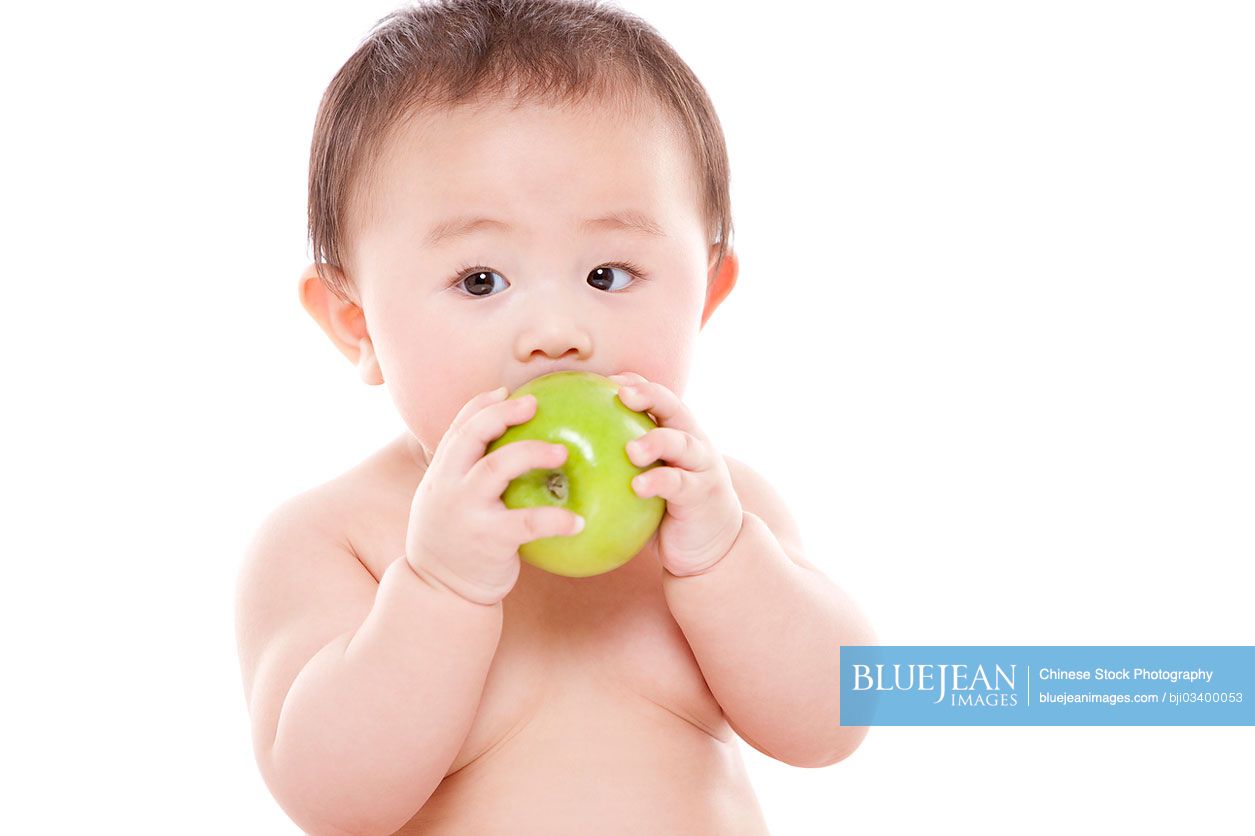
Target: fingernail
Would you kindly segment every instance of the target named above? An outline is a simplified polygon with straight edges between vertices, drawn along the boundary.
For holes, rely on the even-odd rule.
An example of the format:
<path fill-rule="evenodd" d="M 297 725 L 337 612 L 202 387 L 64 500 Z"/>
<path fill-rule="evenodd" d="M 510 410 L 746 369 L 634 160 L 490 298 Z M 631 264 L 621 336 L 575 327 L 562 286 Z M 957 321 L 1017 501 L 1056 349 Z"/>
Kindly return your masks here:
<path fill-rule="evenodd" d="M 574 532 L 578 533 L 583 530 L 585 525 L 585 521 L 583 517 L 577 515 L 574 527 Z"/>
<path fill-rule="evenodd" d="M 498 398 L 502 397 L 508 393 L 508 387 L 502 386 L 492 392 L 493 396 Z"/>

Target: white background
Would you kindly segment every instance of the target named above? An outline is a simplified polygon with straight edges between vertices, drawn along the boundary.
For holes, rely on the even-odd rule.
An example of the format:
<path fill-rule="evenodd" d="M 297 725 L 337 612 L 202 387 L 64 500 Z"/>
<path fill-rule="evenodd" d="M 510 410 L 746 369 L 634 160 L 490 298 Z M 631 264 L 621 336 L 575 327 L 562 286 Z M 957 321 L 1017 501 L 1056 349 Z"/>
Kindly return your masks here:
<path fill-rule="evenodd" d="M 1255 154 L 1255 18 L 1247 3 L 1178 2 L 684 4 L 624 2 L 667 36 L 707 85 L 729 138 L 741 281 L 703 333 L 686 401 L 720 448 L 762 471 L 793 507 L 810 558 L 862 603 L 885 644 L 1255 644 L 1250 598 L 1255 554 Z M 310 134 L 320 93 L 372 24 L 395 2 L 55 3 L 2 12 L 3 172 L 4 508 L 4 831 L 295 834 L 253 765 L 232 625 L 234 574 L 252 529 L 280 501 L 353 465 L 403 429 L 384 388 L 367 388 L 297 303 L 297 274 L 307 262 L 305 192 Z M 825 770 L 793 769 L 741 745 L 773 834 L 900 833 L 960 824 L 966 832 L 1230 832 L 1249 823 L 1253 728 L 875 728 L 855 755 Z"/>

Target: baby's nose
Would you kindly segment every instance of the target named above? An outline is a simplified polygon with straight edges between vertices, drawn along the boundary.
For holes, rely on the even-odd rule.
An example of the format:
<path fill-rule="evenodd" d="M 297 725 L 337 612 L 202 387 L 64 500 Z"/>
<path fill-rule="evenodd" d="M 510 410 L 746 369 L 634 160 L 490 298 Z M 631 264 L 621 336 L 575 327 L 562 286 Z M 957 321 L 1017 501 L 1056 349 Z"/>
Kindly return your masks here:
<path fill-rule="evenodd" d="M 515 347 L 517 359 L 521 362 L 549 359 L 554 360 L 584 360 L 590 358 L 593 348 L 592 339 L 586 327 L 569 317 L 550 315 L 543 320 L 530 323 L 521 330 Z"/>

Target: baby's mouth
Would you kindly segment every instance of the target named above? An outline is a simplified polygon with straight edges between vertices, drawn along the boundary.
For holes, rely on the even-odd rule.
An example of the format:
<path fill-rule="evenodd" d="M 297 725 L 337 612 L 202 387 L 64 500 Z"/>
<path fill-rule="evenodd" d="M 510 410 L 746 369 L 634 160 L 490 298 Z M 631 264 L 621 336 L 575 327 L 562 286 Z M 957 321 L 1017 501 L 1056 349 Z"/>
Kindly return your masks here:
<path fill-rule="evenodd" d="M 574 363 L 554 363 L 530 368 L 530 374 L 510 387 L 511 392 L 525 383 L 548 374 L 564 371 L 578 371 L 607 376 L 605 372 L 590 367 L 584 364 Z"/>

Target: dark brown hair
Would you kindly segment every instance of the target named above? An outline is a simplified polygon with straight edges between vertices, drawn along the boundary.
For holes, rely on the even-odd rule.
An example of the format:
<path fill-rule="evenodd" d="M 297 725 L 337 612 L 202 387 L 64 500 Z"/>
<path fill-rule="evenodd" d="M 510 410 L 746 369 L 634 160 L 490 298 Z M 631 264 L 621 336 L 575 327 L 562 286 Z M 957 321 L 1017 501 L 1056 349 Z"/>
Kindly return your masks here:
<path fill-rule="evenodd" d="M 392 128 L 429 109 L 445 108 L 487 97 L 513 95 L 516 105 L 530 99 L 552 104 L 577 103 L 590 96 L 629 106 L 643 91 L 675 116 L 683 129 L 695 164 L 709 243 L 718 245 L 718 265 L 729 249 L 732 231 L 727 150 L 720 123 L 704 87 L 674 49 L 645 20 L 599 0 L 437 0 L 402 7 L 379 20 L 331 81 L 319 104 L 311 147 L 308 202 L 308 231 L 320 279 L 340 298 L 352 302 L 352 276 L 348 276 L 350 213 L 361 210 L 373 168 Z M 347 274 L 343 283 L 323 268 L 324 262 Z"/>

